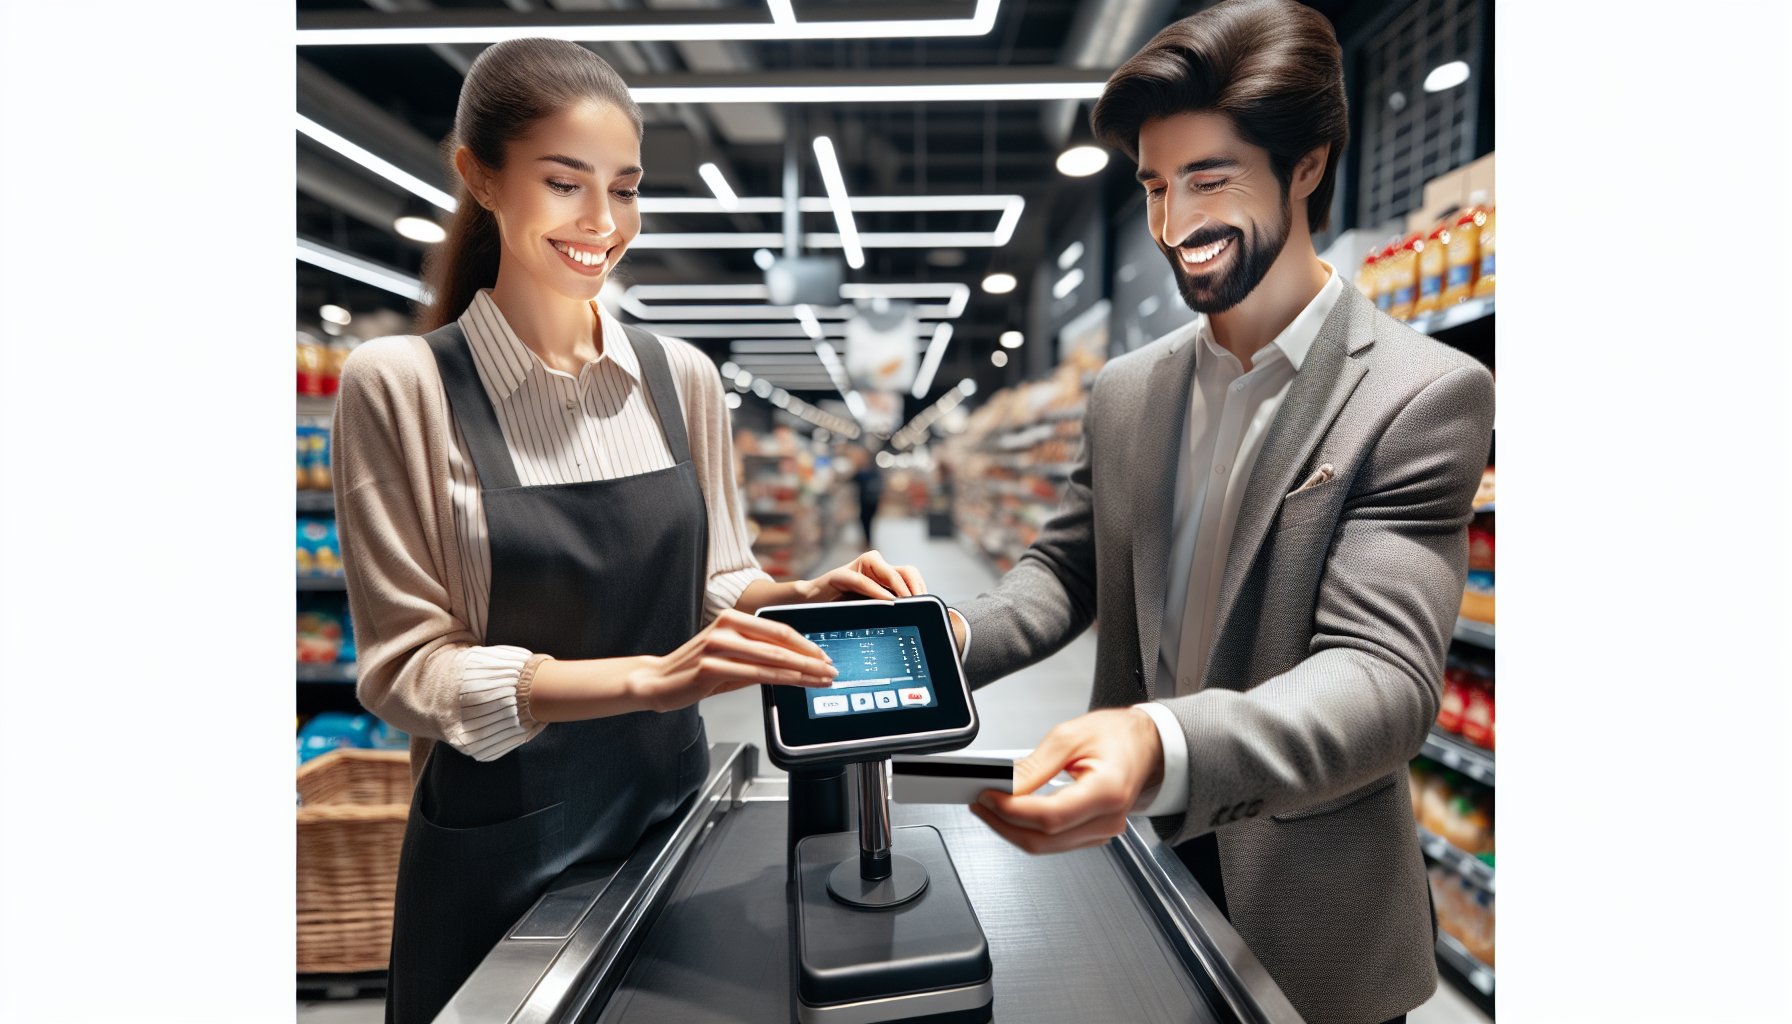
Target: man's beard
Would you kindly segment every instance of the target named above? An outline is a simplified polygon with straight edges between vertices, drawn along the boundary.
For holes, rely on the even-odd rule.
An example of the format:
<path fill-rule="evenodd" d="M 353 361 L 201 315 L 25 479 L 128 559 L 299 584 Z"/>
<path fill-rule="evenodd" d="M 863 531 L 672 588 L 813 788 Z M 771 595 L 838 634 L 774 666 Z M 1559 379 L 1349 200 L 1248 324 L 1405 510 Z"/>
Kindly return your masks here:
<path fill-rule="evenodd" d="M 1277 234 L 1267 238 L 1263 236 L 1257 223 L 1252 222 L 1249 238 L 1237 227 L 1217 224 L 1204 227 L 1167 252 L 1180 293 L 1188 307 L 1197 312 L 1211 314 L 1224 312 L 1238 305 L 1255 289 L 1279 256 L 1287 241 L 1292 226 L 1292 208 L 1285 192 L 1281 212 L 1281 221 Z M 1237 250 L 1227 272 L 1190 276 L 1175 248 L 1195 248 L 1215 243 L 1232 238 L 1231 249 Z"/>

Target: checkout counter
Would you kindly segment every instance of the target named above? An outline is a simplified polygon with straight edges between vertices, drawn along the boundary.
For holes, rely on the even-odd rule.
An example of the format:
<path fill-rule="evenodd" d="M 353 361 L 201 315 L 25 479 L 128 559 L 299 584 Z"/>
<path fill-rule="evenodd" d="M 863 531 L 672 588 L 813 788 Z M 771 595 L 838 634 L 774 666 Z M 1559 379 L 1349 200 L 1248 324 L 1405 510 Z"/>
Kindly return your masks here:
<path fill-rule="evenodd" d="M 787 893 L 787 780 L 757 777 L 758 750 L 750 744 L 712 744 L 710 777 L 692 799 L 647 834 L 627 859 L 573 865 L 561 876 L 491 952 L 437 1018 L 437 1024 L 790 1024 L 794 1019 L 791 910 Z M 1106 846 L 1035 858 L 1009 845 L 961 806 L 898 803 L 891 808 L 895 826 L 926 824 L 940 831 L 987 938 L 995 998 L 978 1019 L 1033 1024 L 1110 1021 L 1138 1024 L 1301 1024 L 1299 1015 L 1173 852 L 1160 842 L 1142 817 Z M 958 1014 L 929 1019 L 958 1022 Z"/>

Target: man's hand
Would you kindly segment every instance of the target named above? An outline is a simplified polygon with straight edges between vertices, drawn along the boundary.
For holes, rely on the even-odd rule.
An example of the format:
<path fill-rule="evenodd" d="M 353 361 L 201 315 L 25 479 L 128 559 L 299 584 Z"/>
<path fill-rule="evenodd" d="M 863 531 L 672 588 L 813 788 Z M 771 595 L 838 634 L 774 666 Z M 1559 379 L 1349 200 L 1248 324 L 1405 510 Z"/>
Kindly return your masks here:
<path fill-rule="evenodd" d="M 1032 754 L 1015 765 L 1015 795 L 985 790 L 970 810 L 1006 839 L 1029 853 L 1054 853 L 1100 844 L 1125 831 L 1127 815 L 1143 791 L 1162 782 L 1163 750 L 1153 718 L 1137 708 L 1096 710 L 1055 727 Z M 1076 781 L 1047 796 L 1029 795 L 1064 770 Z"/>

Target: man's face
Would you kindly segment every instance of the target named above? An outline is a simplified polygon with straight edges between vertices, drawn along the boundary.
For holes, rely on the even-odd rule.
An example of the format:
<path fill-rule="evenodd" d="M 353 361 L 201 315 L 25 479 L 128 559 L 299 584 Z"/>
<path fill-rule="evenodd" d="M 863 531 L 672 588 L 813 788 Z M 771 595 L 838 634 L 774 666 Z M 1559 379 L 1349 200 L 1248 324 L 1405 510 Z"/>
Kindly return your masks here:
<path fill-rule="evenodd" d="M 1184 300 L 1195 312 L 1220 313 L 1237 306 L 1258 285 L 1282 251 L 1293 223 L 1289 192 L 1276 177 L 1267 151 L 1241 140 L 1228 117 L 1214 112 L 1188 112 L 1145 122 L 1139 133 L 1138 179 L 1147 191 L 1148 222 L 1154 239 L 1171 264 Z"/>

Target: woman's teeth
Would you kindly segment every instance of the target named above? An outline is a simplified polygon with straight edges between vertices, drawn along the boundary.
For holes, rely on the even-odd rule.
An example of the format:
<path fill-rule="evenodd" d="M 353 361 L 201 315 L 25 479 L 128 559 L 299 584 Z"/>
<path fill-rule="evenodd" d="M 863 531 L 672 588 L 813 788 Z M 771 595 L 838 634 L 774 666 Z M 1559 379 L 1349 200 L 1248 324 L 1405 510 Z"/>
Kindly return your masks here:
<path fill-rule="evenodd" d="M 1191 264 L 1202 264 L 1209 261 L 1215 257 L 1229 245 L 1231 239 L 1225 239 L 1206 246 L 1195 248 L 1179 248 L 1179 253 L 1184 261 Z"/>
<path fill-rule="evenodd" d="M 550 244 L 560 252 L 572 259 L 589 267 L 601 265 L 607 257 L 607 251 L 597 251 L 582 249 L 560 242 L 550 240 Z"/>

